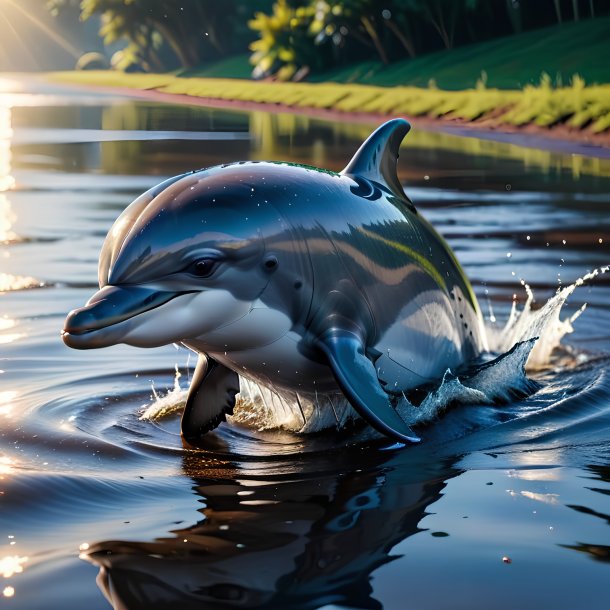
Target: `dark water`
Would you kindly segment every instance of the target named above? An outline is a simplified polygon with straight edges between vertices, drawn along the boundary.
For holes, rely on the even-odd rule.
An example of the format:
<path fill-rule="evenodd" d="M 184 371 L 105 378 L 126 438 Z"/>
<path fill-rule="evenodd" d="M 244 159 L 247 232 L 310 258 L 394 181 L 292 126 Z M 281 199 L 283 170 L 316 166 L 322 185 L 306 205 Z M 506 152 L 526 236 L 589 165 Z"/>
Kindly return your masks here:
<path fill-rule="evenodd" d="M 118 213 L 140 192 L 174 173 L 239 159 L 285 159 L 340 169 L 372 127 L 327 123 L 301 117 L 156 105 L 90 93 L 62 92 L 41 85 L 0 81 L 0 354 L 0 597 L 3 607 L 24 609 L 249 608 L 287 609 L 342 608 L 608 608 L 607 585 L 610 572 L 610 282 L 606 274 L 576 289 L 561 317 L 589 304 L 564 342 L 569 347 L 535 376 L 542 388 L 532 397 L 499 407 L 461 406 L 421 431 L 423 444 L 399 451 L 376 443 L 350 443 L 331 432 L 310 436 L 269 431 L 261 434 L 225 425 L 217 435 L 217 450 L 204 453 L 182 450 L 176 414 L 153 422 L 138 418 L 153 401 L 152 384 L 160 395 L 172 389 L 176 367 L 188 378 L 189 353 L 173 346 L 148 351 L 124 346 L 83 353 L 67 349 L 58 337 L 66 311 L 82 304 L 95 289 L 97 258 L 105 233 Z M 610 262 L 610 162 L 413 130 L 400 158 L 400 172 L 416 205 L 448 239 L 470 277 L 487 317 L 508 318 L 514 294 L 523 303 L 522 278 L 532 286 L 541 306 L 562 285 Z"/>

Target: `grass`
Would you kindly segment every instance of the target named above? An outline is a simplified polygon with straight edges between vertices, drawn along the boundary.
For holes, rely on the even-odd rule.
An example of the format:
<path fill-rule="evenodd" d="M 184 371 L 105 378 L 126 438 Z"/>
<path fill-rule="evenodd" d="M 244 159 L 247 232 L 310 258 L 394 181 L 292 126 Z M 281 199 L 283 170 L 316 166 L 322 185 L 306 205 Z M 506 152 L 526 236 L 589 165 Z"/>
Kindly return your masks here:
<path fill-rule="evenodd" d="M 537 84 L 543 72 L 550 75 L 554 83 L 569 84 L 574 74 L 578 74 L 588 83 L 610 83 L 610 16 L 558 25 L 461 47 L 448 51 L 442 51 L 385 65 L 378 61 L 365 61 L 311 75 L 308 82 L 326 82 L 355 83 L 388 87 L 397 85 L 427 87 L 432 80 L 440 89 L 461 90 L 475 87 L 484 71 L 488 88 L 522 89 L 527 85 Z M 216 78 L 250 78 L 252 67 L 249 63 L 249 56 L 245 54 L 224 59 L 182 72 L 180 76 Z"/>
<path fill-rule="evenodd" d="M 51 75 L 54 80 L 86 85 L 151 89 L 166 93 L 187 95 L 195 97 L 256 102 L 270 104 L 280 104 L 298 108 L 314 108 L 385 115 L 423 116 L 471 121 L 484 120 L 494 125 L 523 126 L 533 124 L 543 128 L 566 125 L 576 130 L 587 128 L 595 134 L 610 130 L 610 85 L 585 86 L 583 79 L 575 78 L 570 86 L 557 88 L 552 86 L 550 77 L 544 75 L 538 85 L 528 85 L 522 90 L 503 90 L 488 88 L 479 83 L 478 87 L 461 91 L 398 86 L 392 87 L 336 83 L 295 83 L 257 82 L 246 80 L 190 77 L 186 78 L 174 75 L 128 74 L 108 71 L 58 73 Z"/>
<path fill-rule="evenodd" d="M 230 57 L 209 65 L 176 74 L 125 74 L 114 72 L 90 72 L 56 73 L 52 78 L 72 83 L 157 90 L 161 92 L 224 100 L 248 101 L 289 106 L 388 115 L 424 116 L 465 121 L 485 121 L 486 125 L 536 126 L 544 129 L 562 125 L 575 131 L 584 130 L 594 133 L 610 132 L 610 17 L 572 22 L 386 65 L 374 61 L 364 62 L 312 76 L 308 83 L 255 82 L 248 79 L 251 70 L 247 56 Z"/>
<path fill-rule="evenodd" d="M 555 82 L 569 83 L 573 75 L 578 74 L 588 83 L 610 83 L 610 16 L 572 22 L 487 41 L 397 62 L 384 66 L 381 62 L 371 61 L 336 69 L 312 76 L 310 80 L 368 84 L 382 86 L 408 85 L 426 87 L 431 79 L 440 89 L 461 90 L 475 86 L 483 71 L 486 75 L 488 87 L 504 89 L 521 89 L 527 85 L 538 83 L 542 72 L 549 74 Z"/>
<path fill-rule="evenodd" d="M 180 71 L 178 75 L 184 77 L 219 78 L 229 78 L 250 79 L 252 71 L 252 66 L 249 62 L 249 55 L 245 54 L 225 58 L 200 67 Z"/>

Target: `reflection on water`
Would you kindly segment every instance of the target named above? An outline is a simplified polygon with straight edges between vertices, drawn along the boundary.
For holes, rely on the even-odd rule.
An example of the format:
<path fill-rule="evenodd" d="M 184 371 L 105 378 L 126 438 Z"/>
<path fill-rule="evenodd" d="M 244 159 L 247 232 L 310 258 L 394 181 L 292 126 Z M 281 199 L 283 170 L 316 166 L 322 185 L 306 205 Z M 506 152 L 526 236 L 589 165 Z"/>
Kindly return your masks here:
<path fill-rule="evenodd" d="M 96 167 L 107 173 L 169 173 L 189 167 L 194 169 L 224 162 L 249 158 L 263 160 L 286 159 L 339 170 L 352 153 L 354 143 L 364 140 L 371 133 L 371 123 L 324 122 L 307 116 L 260 112 L 240 113 L 196 107 L 175 107 L 152 103 L 125 104 L 115 103 L 103 105 L 93 99 L 88 106 L 77 108 L 64 103 L 45 109 L 45 114 L 28 112 L 22 107 L 16 108 L 16 125 L 23 128 L 17 139 L 18 145 L 26 150 L 35 148 L 44 154 L 30 157 L 33 162 L 63 162 L 63 169 L 70 171 Z M 398 166 L 402 177 L 455 178 L 470 180 L 478 184 L 506 177 L 508 171 L 536 172 L 543 188 L 562 176 L 567 186 L 581 176 L 610 178 L 610 159 L 524 147 L 515 144 L 418 129 L 415 121 L 415 127 L 403 142 L 403 153 L 409 161 Z M 3 109 L 8 120 L 0 115 L 0 143 L 10 137 L 10 110 L 6 105 Z M 72 150 L 54 154 L 61 144 L 72 144 Z M 31 129 L 43 125 L 44 129 L 37 134 Z M 51 114 L 53 128 L 47 126 Z M 168 151 L 167 142 L 176 144 Z M 87 131 L 80 128 L 83 123 L 87 125 Z M 214 142 L 214 146 L 205 146 L 206 142 Z M 4 101 L 8 106 L 14 97 Z"/>
<path fill-rule="evenodd" d="M 606 158 L 590 157 L 578 154 L 568 155 L 535 148 L 525 148 L 512 143 L 451 135 L 444 133 L 418 129 L 416 120 L 415 127 L 403 142 L 403 154 L 425 164 L 426 175 L 438 175 L 439 166 L 431 161 L 441 155 L 460 155 L 460 177 L 464 177 L 465 171 L 484 172 L 501 161 L 512 161 L 525 170 L 533 169 L 550 176 L 568 173 L 575 179 L 583 175 L 610 177 L 610 160 Z M 322 128 L 319 121 L 306 116 L 252 112 L 249 127 L 257 142 L 254 158 L 262 160 L 282 158 L 280 154 L 289 148 L 293 156 L 304 162 L 323 167 L 341 168 L 340 161 L 332 151 L 338 144 L 364 140 L 372 132 L 370 123 L 355 124 L 337 121 L 328 123 Z M 399 170 L 406 175 L 415 168 L 399 166 Z M 464 157 L 468 166 L 464 168 Z"/>
<path fill-rule="evenodd" d="M 11 207 L 10 202 L 5 192 L 14 187 L 14 179 L 11 175 L 11 168 L 10 164 L 11 156 L 11 138 L 12 134 L 11 123 L 11 112 L 10 107 L 2 104 L 4 100 L 2 94 L 0 94 L 0 245 L 5 245 L 15 241 L 18 238 L 12 230 L 16 217 Z M 2 254 L 9 254 L 5 252 Z"/>
<path fill-rule="evenodd" d="M 141 417 L 156 397 L 171 392 L 178 369 L 187 383 L 194 364 L 186 350 L 172 346 L 147 351 L 121 346 L 82 353 L 66 349 L 58 335 L 66 312 L 88 298 L 96 284 L 97 257 L 107 229 L 129 201 L 167 175 L 238 159 L 284 159 L 341 170 L 371 126 L 335 123 L 287 114 L 248 113 L 127 101 L 108 95 L 69 93 L 15 81 L 10 91 L 0 83 L 0 493 L 0 561 L 4 601 L 19 609 L 192 608 L 429 608 L 605 608 L 610 535 L 608 527 L 610 396 L 610 277 L 601 275 L 575 290 L 568 301 L 568 316 L 589 303 L 566 347 L 537 379 L 543 389 L 526 399 L 493 408 L 482 405 L 455 406 L 423 430 L 424 444 L 404 451 L 330 432 L 309 435 L 222 425 L 203 451 L 185 451 L 181 444 L 174 397 L 160 420 Z M 415 125 L 401 152 L 400 172 L 416 205 L 448 239 L 470 277 L 487 317 L 503 324 L 513 303 L 527 299 L 520 278 L 531 284 L 540 307 L 562 285 L 610 262 L 610 161 L 426 132 Z"/>
<path fill-rule="evenodd" d="M 98 584 L 114 608 L 147 608 L 317 608 L 330 604 L 353 608 L 382 608 L 374 596 L 370 581 L 373 570 L 399 558 L 388 554 L 389 549 L 420 531 L 418 525 L 430 504 L 438 500 L 446 482 L 449 470 L 437 478 L 430 472 L 424 481 L 418 474 L 400 468 L 390 460 L 382 468 L 377 464 L 367 470 L 347 471 L 339 475 L 288 480 L 243 480 L 227 481 L 195 480 L 194 490 L 203 505 L 199 522 L 173 529 L 170 536 L 147 542 L 100 542 L 88 547 L 84 557 L 100 568 Z"/>
<path fill-rule="evenodd" d="M 24 564 L 28 561 L 28 557 L 10 556 L 6 556 L 1 558 L 0 559 L 0 574 L 5 578 L 9 578 L 16 574 L 22 573 Z"/>
<path fill-rule="evenodd" d="M 0 478 L 4 478 L 4 476 L 13 473 L 14 460 L 6 456 L 0 456 Z M 10 412 L 10 403 L 16 396 L 16 392 L 11 391 L 7 392 L 4 392 L 2 396 L 0 396 L 0 400 L 4 410 L 2 413 L 6 415 Z"/>
<path fill-rule="evenodd" d="M 11 113 L 10 106 L 6 106 L 2 104 L 3 100 L 0 95 L 0 193 L 9 190 L 14 187 L 14 180 L 10 173 L 10 139 L 12 135 L 11 122 Z M 0 232 L 5 231 L 5 225 L 0 225 Z M 4 201 L 0 199 L 0 206 L 4 207 Z M 1 239 L 2 233 L 0 234 Z"/>

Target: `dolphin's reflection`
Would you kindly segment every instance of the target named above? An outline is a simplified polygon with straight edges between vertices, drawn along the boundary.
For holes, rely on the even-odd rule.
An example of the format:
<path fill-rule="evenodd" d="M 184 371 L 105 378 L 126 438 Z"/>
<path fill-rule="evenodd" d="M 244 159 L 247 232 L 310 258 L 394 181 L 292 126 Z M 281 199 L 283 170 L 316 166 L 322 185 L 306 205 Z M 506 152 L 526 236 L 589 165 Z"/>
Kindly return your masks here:
<path fill-rule="evenodd" d="M 98 585 L 115 610 L 190 608 L 223 609 L 233 608 L 282 609 L 312 609 L 331 604 L 366 609 L 379 609 L 381 605 L 372 595 L 371 574 L 378 567 L 397 558 L 389 553 L 396 544 L 421 530 L 418 526 L 428 506 L 439 498 L 447 480 L 458 474 L 455 469 L 444 468 L 425 473 L 399 457 L 363 471 L 347 470 L 342 474 L 287 478 L 225 481 L 197 479 L 195 489 L 204 501 L 203 520 L 190 527 L 172 531 L 172 536 L 149 542 L 104 541 L 92 545 L 84 558 L 99 567 Z"/>

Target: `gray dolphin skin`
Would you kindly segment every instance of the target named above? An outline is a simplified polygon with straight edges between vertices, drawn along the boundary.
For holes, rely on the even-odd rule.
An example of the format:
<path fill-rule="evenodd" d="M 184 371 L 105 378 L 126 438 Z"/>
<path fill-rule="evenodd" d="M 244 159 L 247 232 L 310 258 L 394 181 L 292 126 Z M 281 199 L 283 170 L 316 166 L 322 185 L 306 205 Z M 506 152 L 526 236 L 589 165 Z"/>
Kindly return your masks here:
<path fill-rule="evenodd" d="M 179 342 L 200 354 L 181 424 L 183 439 L 194 446 L 232 412 L 242 377 L 301 407 L 304 402 L 318 408 L 333 408 L 337 400 L 345 401 L 376 430 L 401 443 L 420 441 L 394 408 L 404 393 L 436 383 L 449 367 L 454 370 L 478 356 L 486 347 L 481 315 L 470 284 L 447 244 L 419 214 L 404 192 L 396 172 L 399 145 L 411 126 L 401 118 L 384 123 L 367 139 L 341 173 L 290 163 L 268 162 L 241 162 L 218 166 L 171 178 L 138 197 L 117 219 L 103 245 L 99 263 L 99 290 L 85 306 L 68 314 L 62 335 L 66 345 L 79 349 L 99 348 L 121 343 L 148 348 Z"/>

